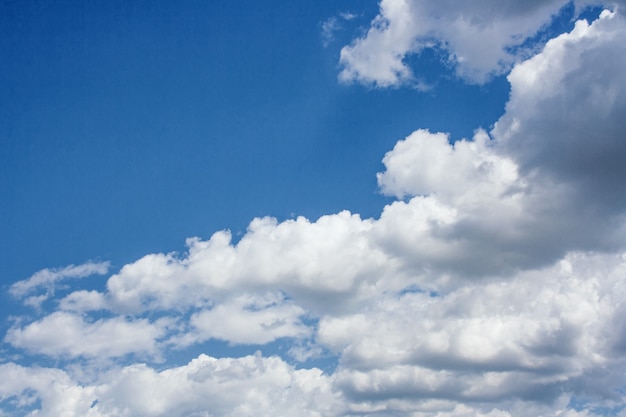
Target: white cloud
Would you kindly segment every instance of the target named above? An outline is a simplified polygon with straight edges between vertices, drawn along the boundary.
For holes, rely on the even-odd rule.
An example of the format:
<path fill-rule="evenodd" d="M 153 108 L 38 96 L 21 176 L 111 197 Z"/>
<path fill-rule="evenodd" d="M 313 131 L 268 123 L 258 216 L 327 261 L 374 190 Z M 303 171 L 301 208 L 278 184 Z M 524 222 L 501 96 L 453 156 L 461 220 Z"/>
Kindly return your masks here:
<path fill-rule="evenodd" d="M 202 355 L 187 365 L 158 372 L 144 365 L 138 365 L 126 368 L 112 377 L 110 382 L 99 393 L 99 401 L 97 408 L 103 415 L 154 416 L 180 415 L 259 416 L 307 416 L 335 415 L 338 410 L 337 394 L 333 393 L 328 378 L 317 369 L 296 370 L 277 357 L 248 356 L 236 359 L 227 358 L 217 359 Z"/>
<path fill-rule="evenodd" d="M 102 375 L 100 383 L 84 385 L 72 380 L 66 373 L 57 369 L 34 369 L 11 364 L 0 365 L 0 370 L 5 378 L 0 379 L 0 398 L 13 398 L 18 402 L 33 402 L 41 398 L 43 409 L 37 416 L 138 417 L 161 416 L 222 416 L 226 417 L 261 416 L 272 416 L 317 417 L 341 414 L 340 394 L 333 392 L 329 378 L 317 369 L 295 369 L 277 357 L 248 356 L 235 359 L 230 358 L 216 359 L 203 354 L 186 365 L 159 371 L 142 364 L 112 370 Z"/>
<path fill-rule="evenodd" d="M 95 290 L 89 291 L 82 290 L 80 291 L 74 291 L 59 301 L 59 307 L 61 310 L 80 311 L 86 312 L 87 311 L 93 311 L 105 309 L 107 306 L 107 302 L 105 296 L 101 293 Z"/>
<path fill-rule="evenodd" d="M 340 61 L 344 68 L 340 74 L 340 81 L 358 81 L 366 83 L 373 83 L 384 87 L 408 81 L 412 76 L 411 72 L 402 61 L 403 55 L 410 50 L 413 42 L 412 28 L 417 27 L 418 23 L 411 12 L 409 4 L 403 1 L 383 1 L 380 6 L 381 14 L 372 22 L 372 26 L 365 38 L 358 40 L 351 46 L 342 48 Z"/>
<path fill-rule="evenodd" d="M 614 349 L 622 342 L 623 335 L 615 335 L 614 324 L 620 322 L 623 312 L 620 301 L 626 294 L 626 256 L 573 254 L 553 267 L 521 273 L 504 281 L 466 286 L 445 295 L 434 296 L 421 292 L 381 298 L 376 303 L 354 314 L 321 319 L 317 340 L 341 355 L 341 366 L 336 375 L 339 384 L 351 398 L 381 401 L 394 398 L 438 398 L 460 402 L 492 401 L 496 403 L 513 399 L 545 401 L 561 395 L 562 389 L 572 383 L 589 383 L 599 368 L 617 378 L 626 370 L 622 352 Z M 596 380 L 596 392 L 609 399 L 615 386 L 609 384 L 603 386 Z"/>
<path fill-rule="evenodd" d="M 524 172 L 541 171 L 542 175 L 551 175 L 557 182 L 573 184 L 581 200 L 597 200 L 600 215 L 607 209 L 622 211 L 626 203 L 620 196 L 626 191 L 623 179 L 626 175 L 626 169 L 622 158 L 626 151 L 626 121 L 623 116 L 626 112 L 626 76 L 623 70 L 626 66 L 626 25 L 623 14 L 604 11 L 600 19 L 591 24 L 584 21 L 577 22 L 574 31 L 549 41 L 542 53 L 515 67 L 508 78 L 511 84 L 511 94 L 506 113 L 496 124 L 493 134 L 505 151 L 516 159 Z"/>
<path fill-rule="evenodd" d="M 149 255 L 132 264 L 124 266 L 121 271 L 110 278 L 107 284 L 109 298 L 114 309 L 136 312 L 152 309 L 174 309 L 183 310 L 217 304 L 224 298 L 256 290 L 260 292 L 282 290 L 304 307 L 321 310 L 347 307 L 335 302 L 360 292 L 369 283 L 378 279 L 386 259 L 379 249 L 370 246 L 368 232 L 372 226 L 372 220 L 363 220 L 357 215 L 345 211 L 338 214 L 325 216 L 313 222 L 301 217 L 280 223 L 270 217 L 252 220 L 247 232 L 236 245 L 232 245 L 230 233 L 218 232 L 207 241 L 188 239 L 188 253 L 183 256 L 159 254 Z"/>
<path fill-rule="evenodd" d="M 418 196 L 405 202 L 396 202 L 386 207 L 373 229 L 388 253 L 415 261 L 413 265 L 466 276 L 470 273 L 491 274 L 510 269 L 547 265 L 571 250 L 618 250 L 623 247 L 625 194 L 623 157 L 626 153 L 626 125 L 621 115 L 626 114 L 626 88 L 624 39 L 626 35 L 626 24 L 622 15 L 605 12 L 599 20 L 590 25 L 581 20 L 571 34 L 565 34 L 549 42 L 543 52 L 514 68 L 509 78 L 513 90 L 506 112 L 496 124 L 490 141 L 480 130 L 472 140 L 449 144 L 447 136 L 419 130 L 400 142 L 383 159 L 387 170 L 377 176 L 383 192 L 399 197 Z M 407 221 L 415 227 L 406 227 Z"/>
<path fill-rule="evenodd" d="M 510 159 L 497 154 L 491 147 L 490 140 L 485 132 L 478 131 L 472 141 L 462 140 L 450 145 L 448 135 L 440 133 L 433 134 L 425 130 L 418 130 L 396 144 L 393 150 L 387 153 L 383 160 L 386 171 L 377 175 L 379 185 L 383 193 L 398 197 L 434 195 L 440 200 L 457 206 L 470 206 L 483 205 L 501 199 L 503 195 L 523 186 L 518 176 L 516 164 Z"/>
<path fill-rule="evenodd" d="M 38 321 L 29 324 L 23 327 L 11 327 L 5 337 L 5 341 L 18 348 L 22 348 L 34 353 L 57 357 L 96 357 L 100 359 L 112 357 L 119 357 L 131 353 L 154 355 L 158 353 L 156 347 L 156 340 L 164 335 L 166 325 L 169 324 L 167 319 L 152 323 L 145 319 L 130 320 L 120 316 L 92 321 L 86 321 L 84 317 L 71 313 L 58 311 L 51 314 Z"/>
<path fill-rule="evenodd" d="M 288 337 L 295 338 L 310 336 L 311 330 L 301 322 L 300 317 L 305 314 L 305 310 L 287 301 L 279 294 L 267 294 L 263 296 L 246 295 L 233 298 L 209 310 L 204 310 L 193 315 L 189 320 L 198 341 L 206 340 L 211 338 L 224 340 L 234 344 L 266 344 L 280 338 Z"/>
<path fill-rule="evenodd" d="M 9 402 L 18 409 L 25 407 L 28 408 L 34 406 L 37 401 L 41 401 L 41 409 L 28 415 L 43 417 L 56 417 L 60 416 L 75 417 L 99 417 L 89 408 L 95 399 L 93 387 L 84 387 L 74 382 L 63 370 L 32 367 L 23 367 L 12 363 L 0 364 L 0 400 Z"/>
<path fill-rule="evenodd" d="M 532 1 L 521 2 L 516 0 L 459 2 L 432 0 L 380 0 L 380 13 L 373 21 L 367 33 L 342 49 L 340 61 L 343 68 L 339 79 L 348 82 L 353 81 L 385 87 L 415 82 L 414 74 L 404 60 L 408 55 L 417 54 L 425 48 L 435 48 L 443 52 L 455 67 L 458 75 L 474 83 L 483 83 L 493 75 L 507 72 L 518 58 L 512 50 L 534 35 L 556 15 L 562 7 L 568 4 L 568 0 Z M 577 1 L 579 8 L 591 2 Z"/>
<path fill-rule="evenodd" d="M 103 275 L 107 273 L 110 266 L 109 262 L 89 262 L 79 265 L 71 265 L 58 269 L 44 269 L 37 272 L 27 279 L 12 284 L 9 291 L 14 297 L 21 298 L 43 288 L 46 293 L 35 296 L 28 297 L 27 304 L 37 307 L 44 301 L 54 294 L 55 285 L 59 282 L 68 278 L 82 278 L 93 275 Z"/>

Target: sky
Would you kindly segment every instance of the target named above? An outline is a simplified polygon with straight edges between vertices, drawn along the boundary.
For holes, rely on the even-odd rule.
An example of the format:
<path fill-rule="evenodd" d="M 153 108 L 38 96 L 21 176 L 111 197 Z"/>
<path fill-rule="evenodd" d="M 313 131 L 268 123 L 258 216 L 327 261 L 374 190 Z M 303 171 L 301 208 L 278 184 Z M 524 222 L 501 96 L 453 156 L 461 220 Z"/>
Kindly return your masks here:
<path fill-rule="evenodd" d="M 626 57 L 626 4 L 622 1 L 567 0 L 454 2 L 447 0 L 157 1 L 6 1 L 0 4 L 0 416 L 172 417 L 348 417 L 575 417 L 626 416 Z"/>

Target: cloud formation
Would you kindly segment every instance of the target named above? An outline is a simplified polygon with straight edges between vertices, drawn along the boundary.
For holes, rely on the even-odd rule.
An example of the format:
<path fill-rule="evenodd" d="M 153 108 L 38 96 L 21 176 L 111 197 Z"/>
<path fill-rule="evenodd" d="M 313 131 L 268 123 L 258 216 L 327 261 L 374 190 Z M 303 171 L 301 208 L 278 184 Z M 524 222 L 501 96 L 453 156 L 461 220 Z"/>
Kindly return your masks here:
<path fill-rule="evenodd" d="M 511 94 L 506 113 L 496 124 L 493 134 L 506 149 L 506 153 L 513 156 L 524 172 L 541 171 L 543 175 L 553 176 L 556 181 L 574 184 L 587 198 L 591 197 L 608 206 L 623 210 L 623 200 L 610 197 L 624 192 L 622 179 L 626 174 L 621 158 L 625 151 L 626 145 L 621 135 L 626 129 L 626 121 L 621 116 L 626 110 L 626 99 L 623 93 L 626 81 L 619 73 L 626 65 L 626 47 L 623 41 L 626 34 L 622 15 L 604 11 L 598 21 L 591 25 L 584 21 L 578 21 L 572 33 L 562 35 L 548 42 L 542 53 L 516 66 L 508 77 L 511 84 Z"/>
<path fill-rule="evenodd" d="M 168 319 L 149 323 L 146 319 L 130 320 L 120 316 L 91 322 L 80 316 L 68 312 L 57 311 L 38 321 L 29 324 L 22 328 L 11 328 L 5 337 L 5 341 L 16 347 L 53 357 L 74 357 L 78 356 L 104 358 L 123 356 L 129 352 L 152 354 L 156 353 L 156 339 L 163 336 Z"/>
<path fill-rule="evenodd" d="M 43 290 L 43 293 L 38 295 L 31 295 L 25 300 L 25 304 L 37 307 L 44 301 L 54 294 L 55 286 L 60 282 L 69 278 L 82 278 L 94 275 L 105 275 L 108 271 L 110 266 L 110 262 L 89 262 L 81 265 L 70 265 L 63 268 L 55 269 L 49 269 L 47 268 L 37 272 L 28 279 L 19 281 L 11 285 L 9 291 L 12 296 L 19 298 L 23 298 L 30 294 Z"/>
<path fill-rule="evenodd" d="M 27 366 L 16 361 L 1 363 L 0 400 L 17 413 L 45 416 L 375 416 L 482 417 L 601 416 L 600 404 L 616 414 L 626 406 L 623 377 L 626 370 L 626 214 L 624 182 L 626 91 L 625 58 L 626 20 L 620 11 L 604 11 L 594 23 L 578 22 L 574 30 L 550 41 L 533 57 L 514 66 L 510 74 L 511 96 L 505 111 L 490 133 L 479 129 L 472 138 L 450 143 L 448 135 L 419 128 L 384 155 L 385 170 L 377 176 L 382 193 L 396 198 L 373 220 L 345 211 L 311 221 L 302 217 L 281 222 L 269 217 L 254 219 L 236 244 L 228 231 L 217 232 L 209 239 L 189 238 L 186 252 L 149 254 L 115 272 L 102 290 L 75 290 L 59 300 L 54 311 L 15 320 L 3 340 L 22 355 L 52 358 L 63 363 L 55 368 Z M 474 11 L 460 9 L 451 17 L 443 14 L 445 3 L 381 1 L 381 17 L 367 35 L 347 50 L 355 60 L 364 49 L 373 48 L 386 58 L 366 76 L 354 60 L 352 78 L 387 86 L 409 78 L 401 60 L 405 53 L 424 47 L 414 40 L 435 33 L 458 62 L 459 73 L 477 81 L 511 63 L 505 48 L 535 33 L 564 2 L 502 2 L 490 9 L 480 1 Z M 13 295 L 20 299 L 38 287 L 49 286 L 67 277 L 107 272 L 108 264 L 88 265 L 38 273 L 10 288 Z M 262 348 L 282 340 L 299 349 L 300 364 L 287 357 L 255 355 L 224 357 L 211 341 Z M 191 346 L 203 352 L 183 365 L 162 364 L 159 360 Z M 325 372 L 306 361 L 310 358 L 337 361 Z M 473 48 L 488 37 L 494 45 L 486 57 Z M 460 27 L 472 36 L 462 40 L 450 37 Z M 492 23 L 474 33 L 474 25 L 487 21 Z M 435 23 L 419 25 L 427 14 Z M 94 364 L 94 357 L 112 361 Z"/>
<path fill-rule="evenodd" d="M 405 59 L 410 55 L 418 54 L 429 47 L 441 52 L 443 60 L 454 67 L 458 76 L 473 83 L 484 83 L 493 76 L 506 73 L 514 63 L 528 53 L 524 47 L 526 41 L 534 36 L 543 28 L 566 6 L 572 3 L 567 0 L 532 1 L 519 2 L 514 0 L 462 2 L 423 0 L 381 0 L 379 13 L 372 22 L 367 33 L 342 49 L 340 63 L 344 66 L 338 78 L 345 82 L 356 82 L 384 87 L 419 83 Z M 575 7 L 580 10 L 596 1 L 575 1 Z"/>
<path fill-rule="evenodd" d="M 14 364 L 0 364 L 0 371 L 5 378 L 0 383 L 0 398 L 19 396 L 22 402 L 19 406 L 33 405 L 36 398 L 41 400 L 41 411 L 35 415 L 46 417 L 67 416 L 103 417 L 108 416 L 239 416 L 254 415 L 263 416 L 280 415 L 300 417 L 316 417 L 322 415 L 337 415 L 341 411 L 338 394 L 333 391 L 327 377 L 318 370 L 296 370 L 278 357 L 263 358 L 259 355 L 236 358 L 217 358 L 202 355 L 185 365 L 160 371 L 143 364 L 138 364 L 112 370 L 101 376 L 101 382 L 94 384 L 78 384 L 66 372 L 56 369 L 27 368 Z"/>

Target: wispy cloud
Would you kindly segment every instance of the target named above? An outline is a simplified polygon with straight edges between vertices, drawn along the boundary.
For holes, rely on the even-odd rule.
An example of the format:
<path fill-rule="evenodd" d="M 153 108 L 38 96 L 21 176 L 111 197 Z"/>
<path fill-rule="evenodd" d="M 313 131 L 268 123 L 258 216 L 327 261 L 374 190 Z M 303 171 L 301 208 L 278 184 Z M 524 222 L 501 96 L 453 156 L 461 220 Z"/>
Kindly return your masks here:
<path fill-rule="evenodd" d="M 54 294 L 55 286 L 61 281 L 72 278 L 82 278 L 93 275 L 103 275 L 107 273 L 110 266 L 110 262 L 88 262 L 80 265 L 71 265 L 57 269 L 44 269 L 37 272 L 29 278 L 25 280 L 19 281 L 11 285 L 9 291 L 15 298 L 23 298 L 30 294 L 43 291 L 43 294 L 29 296 L 26 303 L 37 308 L 44 301 Z"/>
<path fill-rule="evenodd" d="M 343 29 L 343 22 L 348 21 L 355 19 L 358 15 L 347 12 L 343 12 L 335 16 L 330 17 L 321 23 L 321 30 L 322 42 L 324 47 L 328 47 L 335 39 L 335 33 Z"/>

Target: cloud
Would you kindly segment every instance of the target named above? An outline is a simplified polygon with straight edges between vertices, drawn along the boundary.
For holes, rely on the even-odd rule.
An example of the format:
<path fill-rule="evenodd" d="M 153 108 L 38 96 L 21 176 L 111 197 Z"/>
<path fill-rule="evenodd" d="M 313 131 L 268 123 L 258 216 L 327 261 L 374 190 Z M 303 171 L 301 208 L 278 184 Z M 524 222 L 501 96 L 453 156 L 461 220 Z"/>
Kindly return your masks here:
<path fill-rule="evenodd" d="M 305 310 L 284 299 L 280 294 L 266 294 L 265 296 L 247 295 L 236 297 L 211 309 L 206 309 L 192 315 L 190 319 L 190 324 L 194 330 L 186 336 L 195 335 L 194 342 L 212 339 L 224 340 L 234 344 L 266 344 L 280 338 L 297 338 L 309 336 L 311 332 L 309 328 L 301 322 L 300 317 L 305 314 Z"/>
<path fill-rule="evenodd" d="M 374 228 L 386 251 L 438 270 L 447 266 L 448 272 L 466 275 L 474 271 L 480 274 L 500 273 L 506 268 L 527 268 L 545 265 L 573 250 L 615 250 L 623 247 L 625 195 L 623 157 L 626 153 L 626 125 L 621 115 L 626 113 L 626 78 L 623 73 L 625 27 L 624 16 L 606 11 L 593 25 L 580 20 L 573 31 L 550 41 L 541 53 L 515 67 L 510 74 L 511 96 L 504 114 L 497 122 L 490 136 L 479 130 L 471 141 L 462 140 L 450 145 L 447 135 L 418 130 L 395 146 L 383 159 L 387 171 L 378 174 L 378 181 L 384 193 L 409 200 L 396 202 L 386 207 Z M 412 225 L 422 225 L 418 232 L 404 226 L 409 218 Z"/>
<path fill-rule="evenodd" d="M 565 6 L 571 3 L 566 0 L 534 1 L 521 2 L 512 0 L 494 2 L 490 1 L 462 2 L 419 0 L 381 0 L 379 13 L 373 21 L 367 33 L 342 49 L 340 63 L 343 68 L 339 77 L 343 82 L 357 82 L 385 87 L 414 83 L 416 78 L 405 60 L 409 55 L 418 54 L 425 49 L 432 48 L 442 52 L 448 62 L 455 67 L 457 75 L 473 83 L 483 83 L 495 75 L 506 73 L 518 59 L 517 52 L 525 41 L 536 34 Z M 576 5 L 579 9 L 592 2 L 577 1 Z"/>
<path fill-rule="evenodd" d="M 79 291 L 74 291 L 59 301 L 59 308 L 62 310 L 76 311 L 81 312 L 101 310 L 107 308 L 107 300 L 103 294 L 95 290 L 89 291 L 81 290 Z"/>
<path fill-rule="evenodd" d="M 367 291 L 366 286 L 377 279 L 385 259 L 380 249 L 371 247 L 367 237 L 373 222 L 345 211 L 334 215 L 323 216 L 314 223 L 302 217 L 280 223 L 272 218 L 258 218 L 251 222 L 246 233 L 237 244 L 232 244 L 229 232 L 217 232 L 208 240 L 188 239 L 188 252 L 179 256 L 172 254 L 153 254 L 125 266 L 107 281 L 107 295 L 112 309 L 137 313 L 148 310 L 174 309 L 183 311 L 207 305 L 218 305 L 222 300 L 254 290 L 262 292 L 281 290 L 308 309 L 321 310 L 344 308 L 336 300 L 357 296 L 360 291 Z"/>
<path fill-rule="evenodd" d="M 516 164 L 510 159 L 497 154 L 492 148 L 489 138 L 485 132 L 478 131 L 472 141 L 462 140 L 450 145 L 448 135 L 441 133 L 433 134 L 426 130 L 420 129 L 395 145 L 394 149 L 386 154 L 383 160 L 386 171 L 377 175 L 379 185 L 384 194 L 395 196 L 400 199 L 407 197 L 435 195 L 441 200 L 458 205 L 472 204 L 469 200 L 474 199 L 477 203 L 486 200 L 499 199 L 513 188 L 520 187 Z"/>
<path fill-rule="evenodd" d="M 107 415 L 112 412 L 119 412 L 123 415 L 144 416 L 179 415 L 213 415 L 228 416 L 261 415 L 320 416 L 338 411 L 337 396 L 333 393 L 327 378 L 318 369 L 296 370 L 277 357 L 248 356 L 235 359 L 228 358 L 217 359 L 202 355 L 185 366 L 158 372 L 144 365 L 137 365 L 123 369 L 102 391 L 97 408 Z"/>
<path fill-rule="evenodd" d="M 34 415 L 45 417 L 65 416 L 70 417 L 93 417 L 100 416 L 90 411 L 90 406 L 95 399 L 93 387 L 84 387 L 75 383 L 67 373 L 58 369 L 27 367 L 9 363 L 0 365 L 0 374 L 4 375 L 0 380 L 0 401 L 12 401 L 13 407 L 19 409 L 36 407 L 37 400 L 41 402 L 41 409 L 27 415 Z"/>
<path fill-rule="evenodd" d="M 186 252 L 150 254 L 126 265 L 110 277 L 103 291 L 74 291 L 59 301 L 57 310 L 31 322 L 22 317 L 9 329 L 4 340 L 20 352 L 48 356 L 66 365 L 63 369 L 35 368 L 5 362 L 0 370 L 12 377 L 0 383 L 0 399 L 10 399 L 15 408 L 31 410 L 41 398 L 41 415 L 134 416 L 334 416 L 515 417 L 600 415 L 599 406 L 623 410 L 626 339 L 626 220 L 623 160 L 626 156 L 624 48 L 626 21 L 621 13 L 605 11 L 595 23 L 578 22 L 573 31 L 553 39 L 533 58 L 515 65 L 510 73 L 511 96 L 504 113 L 490 132 L 477 130 L 474 137 L 450 143 L 448 134 L 419 129 L 398 142 L 383 158 L 385 170 L 376 176 L 382 192 L 397 199 L 384 207 L 378 218 L 365 219 L 346 210 L 311 221 L 302 217 L 281 222 L 269 217 L 254 219 L 237 243 L 228 231 L 219 231 L 207 240 L 188 238 Z M 184 347 L 211 350 L 210 340 L 262 346 L 280 339 L 292 345 L 293 356 L 307 360 L 326 353 L 338 366 L 325 373 L 302 362 L 296 367 L 276 356 L 215 357 L 203 354 L 183 366 L 149 364 Z M 458 9 L 454 19 L 473 25 L 467 16 L 498 19 L 484 30 L 532 33 L 560 6 L 560 2 L 500 3 L 492 10 L 479 1 L 477 13 Z M 381 19 L 373 36 L 390 43 L 378 46 L 394 51 L 406 36 L 394 19 L 417 19 L 417 13 L 405 13 L 403 8 L 426 7 L 426 2 L 381 2 L 388 24 Z M 77 272 L 57 272 L 26 280 L 10 291 L 22 296 Z M 86 358 L 116 359 L 95 373 Z M 467 40 L 468 45 L 486 35 L 482 32 Z M 455 53 L 468 46 L 452 43 Z M 385 38 L 389 30 L 402 39 Z"/>
<path fill-rule="evenodd" d="M 135 416 L 140 417 L 173 415 L 186 416 L 221 416 L 230 417 L 252 415 L 265 416 L 284 415 L 299 417 L 318 417 L 322 415 L 337 415 L 342 411 L 338 394 L 333 392 L 329 379 L 318 369 L 295 369 L 277 357 L 264 358 L 259 355 L 236 358 L 217 359 L 206 355 L 201 355 L 186 365 L 159 371 L 144 364 L 138 364 L 118 369 L 103 376 L 105 383 L 82 385 L 61 370 L 44 368 L 34 369 L 11 364 L 0 365 L 0 370 L 6 377 L 0 383 L 0 394 L 2 398 L 15 397 L 17 402 L 41 399 L 43 408 L 39 416 L 84 416 L 93 417 L 116 416 Z"/>
<path fill-rule="evenodd" d="M 514 399 L 539 401 L 556 400 L 562 393 L 562 388 L 572 381 L 589 381 L 595 369 L 614 369 L 617 379 L 624 368 L 623 354 L 612 349 L 621 337 L 614 334 L 614 324 L 621 320 L 622 309 L 619 301 L 624 295 L 625 256 L 573 254 L 550 268 L 521 273 L 502 282 L 469 285 L 442 296 L 418 292 L 380 298 L 377 303 L 354 314 L 321 319 L 317 341 L 341 355 L 340 366 L 335 375 L 344 392 L 352 398 L 382 401 L 391 398 L 442 399 L 458 402 L 499 402 Z M 614 387 L 610 385 L 596 389 L 609 399 Z"/>
<path fill-rule="evenodd" d="M 330 17 L 322 23 L 322 39 L 324 47 L 327 47 L 331 43 L 334 38 L 334 33 L 342 28 L 337 17 Z"/>
<path fill-rule="evenodd" d="M 352 20 L 357 17 L 356 15 L 348 12 L 343 12 L 335 16 L 330 17 L 321 23 L 321 33 L 323 45 L 325 47 L 327 47 L 334 41 L 336 32 L 337 32 L 343 29 L 342 22 Z"/>
<path fill-rule="evenodd" d="M 605 11 L 598 20 L 591 25 L 584 21 L 577 22 L 575 29 L 548 42 L 542 53 L 515 67 L 508 77 L 511 84 L 511 94 L 506 113 L 496 124 L 493 133 L 506 153 L 513 156 L 523 172 L 541 171 L 542 175 L 549 175 L 557 181 L 575 186 L 581 200 L 597 200 L 600 209 L 610 208 L 622 211 L 626 202 L 623 197 L 625 191 L 623 179 L 626 173 L 622 158 L 626 151 L 626 143 L 623 139 L 626 132 L 626 121 L 622 116 L 626 111 L 626 77 L 623 72 L 626 62 L 626 47 L 623 40 L 626 36 L 626 25 L 622 14 Z"/>
<path fill-rule="evenodd" d="M 38 321 L 29 324 L 24 327 L 12 327 L 7 333 L 5 341 L 18 348 L 22 348 L 34 353 L 57 357 L 79 357 L 101 358 L 119 357 L 131 353 L 156 355 L 156 339 L 164 335 L 165 328 L 168 323 L 167 319 L 152 324 L 145 319 L 130 320 L 120 316 L 91 322 L 80 316 L 72 313 L 57 311 Z"/>
<path fill-rule="evenodd" d="M 32 296 L 27 303 L 32 305 L 37 306 L 54 294 L 55 284 L 68 278 L 82 278 L 93 275 L 103 275 L 107 273 L 110 266 L 109 262 L 89 262 L 79 265 L 71 265 L 58 269 L 44 269 L 37 272 L 27 279 L 12 284 L 9 290 L 10 294 L 18 298 L 22 298 L 38 290 L 43 288 L 45 293 L 38 296 Z"/>

